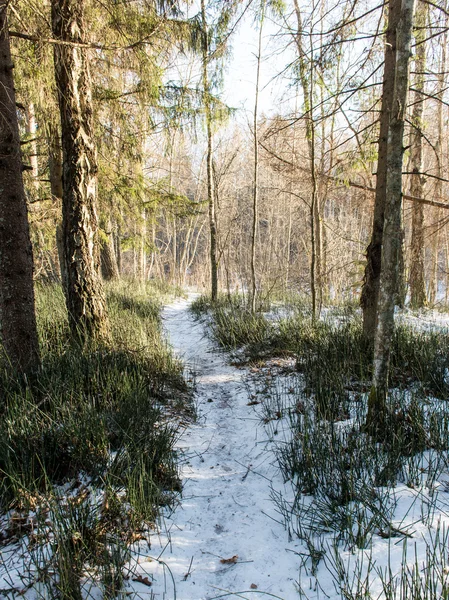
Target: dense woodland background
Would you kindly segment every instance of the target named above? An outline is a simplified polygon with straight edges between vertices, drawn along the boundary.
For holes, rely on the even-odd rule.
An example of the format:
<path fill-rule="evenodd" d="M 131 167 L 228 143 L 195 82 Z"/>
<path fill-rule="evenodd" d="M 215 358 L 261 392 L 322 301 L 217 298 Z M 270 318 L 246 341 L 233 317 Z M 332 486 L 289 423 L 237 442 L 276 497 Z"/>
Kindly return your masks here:
<path fill-rule="evenodd" d="M 256 115 L 258 143 L 258 196 L 255 264 L 257 287 L 264 293 L 274 290 L 310 292 L 310 263 L 313 252 L 316 262 L 315 278 L 320 303 L 358 298 L 363 280 L 365 252 L 371 237 L 387 6 L 358 1 L 320 2 L 279 6 L 253 2 L 213 2 L 206 6 L 206 21 L 202 26 L 200 6 L 158 7 L 145 1 L 104 3 L 84 1 L 78 8 L 92 98 L 91 135 L 98 157 L 98 242 L 104 279 L 126 276 L 141 278 L 163 277 L 179 285 L 210 287 L 206 120 L 211 120 L 213 188 L 217 234 L 217 257 L 220 288 L 251 290 L 251 251 L 254 192 L 254 122 L 245 126 L 219 99 L 223 79 L 240 58 L 230 56 L 234 36 L 239 36 L 239 19 L 253 20 L 253 27 L 263 29 L 265 18 L 275 23 L 279 34 L 269 50 L 294 58 L 282 75 L 290 99 L 284 112 Z M 415 304 L 447 302 L 448 245 L 445 208 L 431 202 L 445 203 L 448 196 L 447 9 L 442 3 L 419 2 L 414 33 L 405 139 L 403 226 L 404 230 L 404 298 L 410 294 L 415 269 L 423 269 L 425 291 Z M 9 22 L 22 148 L 26 170 L 24 174 L 37 279 L 54 280 L 60 277 L 56 231 L 61 222 L 61 133 L 53 60 L 56 45 L 50 24 L 50 2 L 23 0 L 9 4 Z M 208 29 L 209 46 L 206 57 L 195 44 L 203 25 Z M 200 70 L 203 61 L 207 64 L 208 79 L 205 83 Z M 54 2 L 54 10 L 70 2 Z M 422 198 L 426 203 L 410 200 L 409 196 Z M 312 243 L 311 220 L 315 229 Z"/>

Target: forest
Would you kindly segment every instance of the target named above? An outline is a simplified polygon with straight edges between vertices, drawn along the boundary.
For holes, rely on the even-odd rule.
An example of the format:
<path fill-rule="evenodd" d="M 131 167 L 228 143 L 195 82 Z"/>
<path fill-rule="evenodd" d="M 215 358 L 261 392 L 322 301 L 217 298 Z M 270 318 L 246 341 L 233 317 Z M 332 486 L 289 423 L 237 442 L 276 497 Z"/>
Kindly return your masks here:
<path fill-rule="evenodd" d="M 103 598 L 210 600 L 221 598 L 441 600 L 449 598 L 449 112 L 448 63 L 449 3 L 441 0 L 0 0 L 0 598 L 81 600 Z"/>

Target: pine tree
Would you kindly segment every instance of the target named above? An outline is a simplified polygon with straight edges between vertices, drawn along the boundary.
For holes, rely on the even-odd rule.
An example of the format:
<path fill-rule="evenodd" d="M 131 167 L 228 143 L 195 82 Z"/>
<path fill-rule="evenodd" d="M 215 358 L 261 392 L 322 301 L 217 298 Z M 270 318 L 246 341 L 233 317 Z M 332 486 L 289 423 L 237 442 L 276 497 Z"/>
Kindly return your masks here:
<path fill-rule="evenodd" d="M 0 216 L 0 325 L 3 347 L 12 366 L 27 371 L 38 365 L 39 361 L 38 340 L 35 315 L 33 279 L 33 258 L 29 232 L 26 200 L 22 175 L 23 167 L 21 155 L 13 75 L 13 66 L 10 49 L 7 16 L 8 0 L 0 0 Z"/>
<path fill-rule="evenodd" d="M 67 278 L 65 293 L 67 306 L 72 333 L 84 341 L 92 337 L 106 337 L 108 329 L 106 306 L 99 270 L 98 224 L 97 215 L 97 158 L 93 135 L 93 120 L 89 61 L 84 46 L 84 0 L 52 0 L 52 25 L 54 37 L 62 43 L 54 45 L 55 76 L 60 110 L 63 158 L 63 210 L 62 233 L 64 261 Z"/>

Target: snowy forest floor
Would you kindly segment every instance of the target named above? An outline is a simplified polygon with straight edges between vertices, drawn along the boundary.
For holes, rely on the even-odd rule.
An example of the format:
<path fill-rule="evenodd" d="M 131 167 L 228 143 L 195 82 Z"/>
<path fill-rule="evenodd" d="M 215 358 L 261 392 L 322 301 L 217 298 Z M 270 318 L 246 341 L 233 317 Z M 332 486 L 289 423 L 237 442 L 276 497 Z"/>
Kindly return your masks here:
<path fill-rule="evenodd" d="M 446 402 L 424 399 L 423 419 L 437 422 L 443 445 L 401 457 L 371 445 L 375 463 L 384 461 L 396 474 L 383 485 L 375 484 L 364 446 L 364 434 L 353 445 L 354 458 L 343 474 L 340 454 L 351 452 L 346 444 L 357 429 L 357 416 L 320 429 L 312 419 L 303 431 L 305 417 L 292 416 L 300 402 L 294 398 L 307 397 L 302 376 L 295 371 L 294 359 L 262 361 L 255 367 L 231 366 L 229 357 L 211 339 L 207 321 L 196 320 L 189 311 L 189 300 L 180 300 L 166 307 L 163 317 L 167 334 L 175 350 L 196 375 L 197 423 L 184 431 L 179 441 L 182 464 L 183 495 L 179 506 L 165 519 L 157 544 L 153 538 L 152 553 L 160 558 L 147 566 L 155 599 L 211 600 L 219 598 L 344 599 L 376 598 L 433 600 L 449 597 L 449 499 Z M 308 450 L 317 453 L 305 470 L 322 479 L 323 487 L 313 495 L 302 493 L 297 480 L 284 483 L 279 462 L 284 448 L 295 447 L 294 435 L 308 437 L 307 427 L 311 427 Z M 344 484 L 347 476 L 355 499 L 341 502 L 332 498 L 332 493 Z M 431 316 L 426 326 L 432 329 L 446 325 Z M 406 392 L 401 397 L 407 407 L 413 395 Z M 361 405 L 358 400 L 350 410 L 360 413 Z M 406 437 L 417 433 L 405 426 Z"/>
<path fill-rule="evenodd" d="M 81 353 L 67 345 L 65 312 L 61 290 L 46 289 L 47 312 L 40 312 L 44 325 L 58 321 L 57 336 L 47 337 L 48 354 L 36 386 L 28 388 L 25 405 L 21 387 L 11 386 L 0 430 L 0 468 L 4 506 L 11 508 L 0 515 L 0 597 L 10 600 L 98 600 L 129 597 L 144 600 L 216 600 L 223 598 L 297 600 L 449 600 L 449 343 L 447 315 L 429 311 L 400 314 L 393 348 L 388 430 L 383 440 L 374 439 L 364 431 L 372 354 L 360 336 L 360 314 L 347 307 L 332 307 L 314 324 L 303 306 L 274 305 L 270 313 L 251 314 L 239 298 L 210 307 L 207 298 L 191 296 L 173 301 L 152 286 L 133 290 L 127 283 L 108 292 L 115 339 L 113 349 Z M 39 408 L 42 390 L 50 400 L 48 414 Z"/>

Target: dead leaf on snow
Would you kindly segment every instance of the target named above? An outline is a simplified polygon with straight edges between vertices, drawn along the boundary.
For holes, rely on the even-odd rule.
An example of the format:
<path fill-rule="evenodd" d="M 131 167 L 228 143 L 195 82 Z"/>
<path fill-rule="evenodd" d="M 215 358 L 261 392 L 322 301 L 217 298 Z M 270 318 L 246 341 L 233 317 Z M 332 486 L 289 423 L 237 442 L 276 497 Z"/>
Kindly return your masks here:
<path fill-rule="evenodd" d="M 149 587 L 152 586 L 152 582 L 150 581 L 148 577 L 144 577 L 140 575 L 138 575 L 133 578 L 134 583 L 135 582 L 138 582 L 143 584 Z"/>
<path fill-rule="evenodd" d="M 220 563 L 225 564 L 233 564 L 237 563 L 238 557 L 238 555 L 235 555 L 230 558 L 224 559 L 226 558 L 221 559 L 220 562 Z"/>

